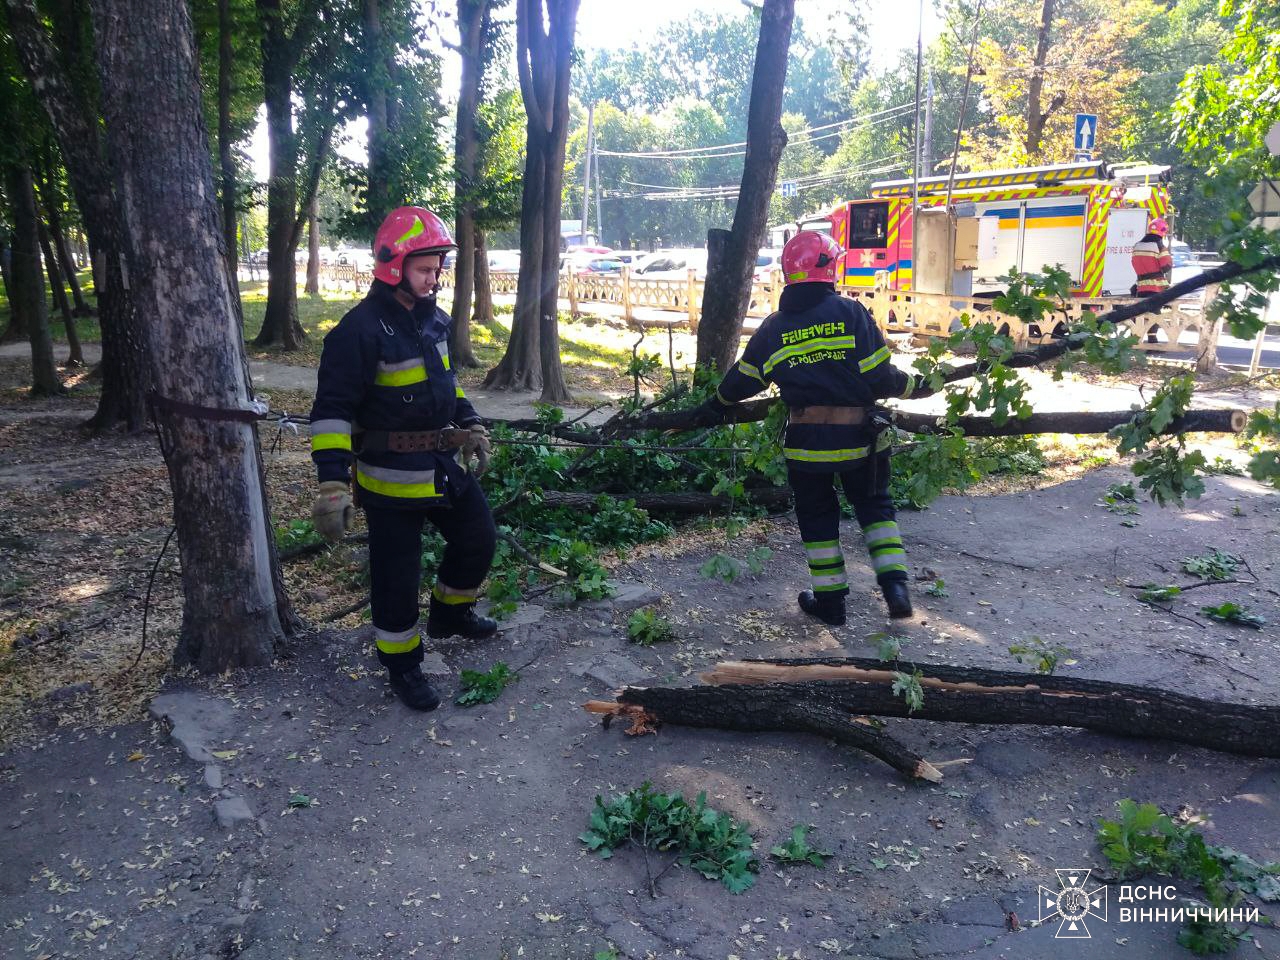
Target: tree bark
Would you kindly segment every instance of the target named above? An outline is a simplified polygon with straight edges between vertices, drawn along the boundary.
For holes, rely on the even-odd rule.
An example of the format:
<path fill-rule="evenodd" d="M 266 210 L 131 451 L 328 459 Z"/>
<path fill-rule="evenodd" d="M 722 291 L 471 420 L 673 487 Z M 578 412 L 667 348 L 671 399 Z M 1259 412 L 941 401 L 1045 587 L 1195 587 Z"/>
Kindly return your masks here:
<path fill-rule="evenodd" d="M 234 296 L 233 301 L 238 323 L 243 324 L 243 314 L 238 285 L 238 252 L 236 211 L 238 187 L 231 131 L 231 77 L 233 69 L 233 48 L 232 43 L 233 25 L 229 0 L 218 0 L 219 53 L 217 87 L 217 129 L 219 168 L 219 188 L 221 208 L 221 225 L 225 262 Z"/>
<path fill-rule="evenodd" d="M 485 232 L 479 228 L 475 229 L 475 294 L 474 309 L 471 322 L 489 325 L 494 322 L 494 316 L 490 274 L 487 257 L 487 242 Z M 472 348 L 469 325 L 464 331 L 468 351 Z"/>
<path fill-rule="evenodd" d="M 460 40 L 458 50 L 461 61 L 461 80 L 455 132 L 455 195 L 457 199 L 454 237 L 458 246 L 454 272 L 454 286 L 451 313 L 450 353 L 454 366 L 478 366 L 472 347 L 469 328 L 476 274 L 476 231 L 474 218 L 478 144 L 477 118 L 484 53 L 483 46 L 489 15 L 490 0 L 458 0 L 457 15 Z"/>
<path fill-rule="evenodd" d="M 371 236 L 385 215 L 403 203 L 404 198 L 395 195 L 389 152 L 391 141 L 388 94 L 391 83 L 392 64 L 384 47 L 383 37 L 381 0 L 364 0 L 362 11 L 365 49 L 368 120 L 367 146 L 368 152 L 368 184 L 366 200 L 370 220 L 369 228 Z"/>
<path fill-rule="evenodd" d="M 685 689 L 651 688 L 643 690 L 647 702 L 643 707 L 606 701 L 589 701 L 583 706 L 588 712 L 628 718 L 632 723 L 629 734 L 654 733 L 657 723 L 754 732 L 792 731 L 808 732 L 864 751 L 882 760 L 908 777 L 936 782 L 942 781 L 942 772 L 923 758 L 883 732 L 861 722 L 846 711 L 810 701 L 785 702 L 775 697 L 759 697 L 757 689 L 725 687 L 715 690 L 716 696 L 689 697 Z M 641 691 L 629 687 L 627 693 Z"/>
<path fill-rule="evenodd" d="M 1117 735 L 1170 740 L 1239 754 L 1280 757 L 1280 706 L 1219 702 L 1149 687 L 1083 678 L 860 658 L 811 658 L 722 662 L 700 679 L 713 686 L 678 691 L 678 695 L 713 701 L 725 686 L 749 685 L 758 698 L 780 704 L 803 701 L 826 705 L 849 713 L 985 724 L 1029 724 L 1079 727 Z M 912 674 L 919 669 L 924 706 L 914 711 L 890 688 L 899 673 Z M 677 691 L 627 688 L 618 697 L 619 702 L 645 707 Z"/>
<path fill-rule="evenodd" d="M 697 338 L 696 365 L 726 371 L 735 359 L 743 318 L 748 307 L 756 256 L 765 236 L 770 201 L 775 185 L 777 170 L 788 137 L 780 122 L 791 32 L 794 18 L 794 0 L 763 0 L 748 116 L 744 168 L 733 223 L 723 257 L 713 266 L 710 235 L 708 270 Z"/>
<path fill-rule="evenodd" d="M 67 336 L 69 349 L 68 366 L 84 367 L 83 352 L 76 328 L 73 314 L 52 249 L 48 232 L 43 222 L 37 221 L 39 242 L 55 304 L 63 320 Z"/>
<path fill-rule="evenodd" d="M 1041 151 L 1044 126 L 1050 112 L 1041 113 L 1041 103 L 1044 79 L 1044 72 L 1050 41 L 1050 36 L 1056 0 L 1043 0 L 1041 18 L 1030 79 L 1028 84 L 1027 131 L 1025 146 L 1028 163 L 1038 157 Z"/>
<path fill-rule="evenodd" d="M 187 6 L 159 0 L 91 0 L 101 74 L 106 134 L 123 217 L 127 265 L 141 316 L 146 317 L 154 347 L 154 379 L 159 397 L 218 411 L 243 411 L 252 397 L 252 387 L 222 249 L 219 214 L 203 119 L 191 20 Z M 257 437 L 253 423 L 176 412 L 159 398 L 156 413 L 172 489 L 184 589 L 183 621 L 175 659 L 209 672 L 270 663 L 276 646 L 294 626 L 276 556 Z"/>
<path fill-rule="evenodd" d="M 558 333 L 559 225 L 562 198 L 562 178 L 568 120 L 568 96 L 574 34 L 579 0 L 517 0 L 517 67 L 527 115 L 527 140 L 521 216 L 521 261 L 512 334 L 502 361 L 487 375 L 484 386 L 500 389 L 541 389 L 543 402 L 563 403 L 570 399 L 560 360 Z"/>
<path fill-rule="evenodd" d="M 296 35 L 291 39 L 286 32 L 280 0 L 256 0 L 263 28 L 261 42 L 269 154 L 267 247 L 268 293 L 263 325 L 254 343 L 257 347 L 279 343 L 285 351 L 297 349 L 306 338 L 297 316 L 296 239 L 298 220 L 298 149 L 292 114 L 293 74 L 298 58 Z"/>
<path fill-rule="evenodd" d="M 12 217 L 12 246 L 10 276 L 10 294 L 11 329 L 24 330 L 31 347 L 32 379 L 32 396 L 56 395 L 64 391 L 57 374 L 54 360 L 42 274 L 38 224 L 32 176 L 28 168 L 11 162 L 4 167 L 4 191 L 9 200 Z"/>
<path fill-rule="evenodd" d="M 102 343 L 102 391 L 97 411 L 86 425 L 95 433 L 102 433 L 122 421 L 130 433 L 144 429 L 147 419 L 145 398 L 150 389 L 151 371 L 145 332 L 136 315 L 132 293 L 125 276 L 119 204 L 107 171 L 107 153 L 99 119 L 92 53 L 79 45 L 83 22 L 78 11 L 59 7 L 53 23 L 60 37 L 67 37 L 58 53 L 32 0 L 4 0 L 9 14 L 9 25 L 23 66 L 53 126 L 92 250 Z"/>
<path fill-rule="evenodd" d="M 320 243 L 318 223 L 318 198 L 313 196 L 310 206 L 310 213 L 308 217 L 308 255 L 305 291 L 308 295 L 318 296 L 320 292 L 319 282 L 320 262 Z"/>

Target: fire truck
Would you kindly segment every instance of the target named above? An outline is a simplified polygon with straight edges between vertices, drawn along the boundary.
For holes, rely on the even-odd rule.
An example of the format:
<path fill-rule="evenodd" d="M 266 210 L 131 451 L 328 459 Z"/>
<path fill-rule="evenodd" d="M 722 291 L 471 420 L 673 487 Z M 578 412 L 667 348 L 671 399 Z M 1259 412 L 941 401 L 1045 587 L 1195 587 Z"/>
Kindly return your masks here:
<path fill-rule="evenodd" d="M 1030 272 L 1057 265 L 1071 275 L 1074 296 L 1090 299 L 1128 295 L 1136 278 L 1130 263 L 1131 246 L 1144 235 L 1149 218 L 1169 215 L 1168 166 L 1144 164 L 1112 165 L 1102 161 L 957 174 L 952 183 L 947 176 L 873 183 L 869 198 L 842 202 L 825 214 L 801 223 L 801 228 L 826 229 L 845 249 L 838 285 L 848 294 L 877 289 L 971 296 L 1004 289 L 999 278 L 1014 270 Z"/>

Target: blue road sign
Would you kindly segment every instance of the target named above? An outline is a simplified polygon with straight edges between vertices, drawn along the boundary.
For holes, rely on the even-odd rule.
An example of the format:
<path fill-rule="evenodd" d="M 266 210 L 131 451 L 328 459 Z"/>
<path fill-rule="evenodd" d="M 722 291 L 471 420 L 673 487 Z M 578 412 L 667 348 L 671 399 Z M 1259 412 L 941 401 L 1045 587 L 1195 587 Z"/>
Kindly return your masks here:
<path fill-rule="evenodd" d="M 1089 114 L 1075 114 L 1075 136 L 1074 147 L 1077 152 L 1090 151 L 1094 148 L 1097 130 L 1097 116 Z"/>
<path fill-rule="evenodd" d="M 798 195 L 798 183 L 792 179 L 787 181 L 782 181 L 780 185 L 780 192 L 783 198 L 792 198 Z"/>

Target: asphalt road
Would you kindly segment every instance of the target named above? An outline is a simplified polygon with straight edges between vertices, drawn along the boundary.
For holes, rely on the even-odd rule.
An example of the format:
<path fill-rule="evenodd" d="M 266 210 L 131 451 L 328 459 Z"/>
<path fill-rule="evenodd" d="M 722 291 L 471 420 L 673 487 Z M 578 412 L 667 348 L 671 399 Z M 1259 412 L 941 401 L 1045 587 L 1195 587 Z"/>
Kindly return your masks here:
<path fill-rule="evenodd" d="M 1250 363 L 1254 344 L 1254 340 L 1242 340 L 1223 333 L 1218 340 L 1218 359 L 1219 363 L 1248 368 Z M 1264 340 L 1260 363 L 1263 368 L 1280 369 L 1280 334 L 1270 331 Z M 1158 354 L 1161 356 L 1182 359 L 1195 359 L 1196 334 L 1184 335 L 1181 342 L 1189 345 L 1187 350 Z"/>

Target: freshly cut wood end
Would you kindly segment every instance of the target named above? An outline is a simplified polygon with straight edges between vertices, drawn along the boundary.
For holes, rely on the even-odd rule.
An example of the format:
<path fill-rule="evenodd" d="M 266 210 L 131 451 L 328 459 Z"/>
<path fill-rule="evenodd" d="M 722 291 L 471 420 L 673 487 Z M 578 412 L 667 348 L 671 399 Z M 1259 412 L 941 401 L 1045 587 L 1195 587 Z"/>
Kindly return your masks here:
<path fill-rule="evenodd" d="M 1241 410 L 1233 410 L 1231 413 L 1231 427 L 1233 432 L 1238 433 L 1243 432 L 1247 424 L 1248 417 L 1245 411 Z"/>
<path fill-rule="evenodd" d="M 930 782 L 937 783 L 943 781 L 943 773 L 935 766 L 922 759 L 917 765 L 914 772 L 914 776 L 918 779 L 924 779 Z"/>

